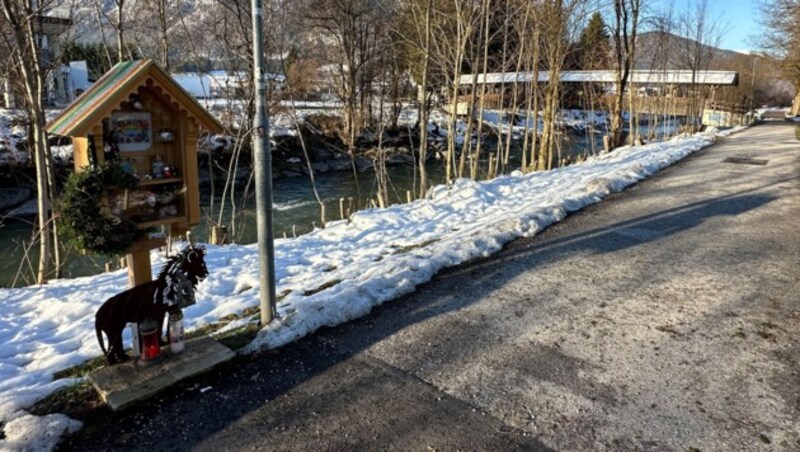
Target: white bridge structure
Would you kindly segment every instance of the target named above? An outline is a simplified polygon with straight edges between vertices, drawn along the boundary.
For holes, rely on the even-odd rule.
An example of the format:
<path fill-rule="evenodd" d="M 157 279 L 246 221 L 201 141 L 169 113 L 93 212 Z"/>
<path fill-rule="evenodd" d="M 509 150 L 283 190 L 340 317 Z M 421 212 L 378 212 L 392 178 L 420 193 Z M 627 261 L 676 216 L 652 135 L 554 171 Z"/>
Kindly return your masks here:
<path fill-rule="evenodd" d="M 719 88 L 738 86 L 739 78 L 737 71 L 701 70 L 632 70 L 629 75 L 625 108 L 634 110 L 639 114 L 652 114 L 702 118 L 704 124 L 718 126 L 731 126 L 746 121 L 745 110 L 741 105 L 729 105 L 714 101 Z M 456 113 L 461 116 L 469 114 L 471 102 L 479 98 L 481 89 L 473 96 L 473 90 L 485 85 L 484 107 L 506 109 L 511 108 L 511 93 L 516 82 L 519 91 L 517 109 L 523 104 L 534 77 L 534 72 L 501 72 L 503 73 L 469 74 L 461 75 L 458 81 L 460 94 L 456 106 Z M 560 83 L 568 84 L 599 85 L 592 103 L 598 103 L 610 108 L 615 87 L 617 74 L 612 70 L 591 70 L 587 71 L 562 71 L 559 76 Z M 548 83 L 551 77 L 548 70 L 540 70 L 537 77 L 538 83 Z M 578 95 L 583 95 L 583 90 L 578 90 Z"/>
<path fill-rule="evenodd" d="M 734 71 L 703 71 L 681 70 L 632 70 L 628 78 L 629 83 L 640 85 L 699 85 L 722 86 L 738 86 L 738 73 Z M 461 75 L 459 79 L 459 85 L 483 84 L 494 85 L 511 85 L 515 82 L 520 83 L 530 83 L 534 76 L 534 72 L 504 72 L 502 73 L 472 74 Z M 588 71 L 561 71 L 560 76 L 561 83 L 588 83 L 613 84 L 616 80 L 616 71 L 610 70 L 590 70 Z M 549 71 L 543 70 L 538 72 L 538 82 L 545 83 L 549 81 L 550 75 Z"/>

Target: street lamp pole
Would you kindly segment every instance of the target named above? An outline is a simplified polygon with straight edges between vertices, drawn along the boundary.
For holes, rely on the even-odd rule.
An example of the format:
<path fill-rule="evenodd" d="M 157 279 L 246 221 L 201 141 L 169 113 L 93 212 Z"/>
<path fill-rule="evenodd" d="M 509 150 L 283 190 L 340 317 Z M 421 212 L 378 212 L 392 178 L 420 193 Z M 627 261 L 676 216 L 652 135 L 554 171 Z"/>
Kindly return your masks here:
<path fill-rule="evenodd" d="M 269 119 L 265 104 L 267 91 L 264 67 L 263 46 L 263 0 L 252 0 L 253 56 L 254 61 L 255 107 L 252 136 L 256 200 L 257 233 L 258 243 L 260 296 L 259 301 L 262 326 L 269 324 L 276 315 L 273 225 L 272 173 L 270 144 L 268 139 Z"/>
<path fill-rule="evenodd" d="M 753 64 L 751 78 L 751 85 L 750 102 L 750 106 L 749 111 L 750 109 L 751 120 L 755 119 L 754 106 L 754 92 L 755 74 L 757 57 L 755 55 L 753 58 Z"/>

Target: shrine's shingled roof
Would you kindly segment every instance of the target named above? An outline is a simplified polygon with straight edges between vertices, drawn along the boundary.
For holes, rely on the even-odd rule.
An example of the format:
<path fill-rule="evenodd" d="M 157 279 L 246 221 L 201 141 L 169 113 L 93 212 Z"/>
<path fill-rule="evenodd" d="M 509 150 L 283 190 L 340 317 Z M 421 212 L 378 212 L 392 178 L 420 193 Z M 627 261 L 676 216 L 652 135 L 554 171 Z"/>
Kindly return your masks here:
<path fill-rule="evenodd" d="M 192 116 L 197 120 L 199 124 L 210 131 L 217 132 L 222 130 L 222 125 L 162 69 L 153 60 L 139 60 L 118 63 L 113 67 L 47 125 L 47 133 L 64 136 L 81 136 L 90 133 L 90 129 L 106 117 L 123 102 L 127 101 L 130 95 L 136 92 L 139 87 L 145 85 L 149 79 L 160 86 Z"/>

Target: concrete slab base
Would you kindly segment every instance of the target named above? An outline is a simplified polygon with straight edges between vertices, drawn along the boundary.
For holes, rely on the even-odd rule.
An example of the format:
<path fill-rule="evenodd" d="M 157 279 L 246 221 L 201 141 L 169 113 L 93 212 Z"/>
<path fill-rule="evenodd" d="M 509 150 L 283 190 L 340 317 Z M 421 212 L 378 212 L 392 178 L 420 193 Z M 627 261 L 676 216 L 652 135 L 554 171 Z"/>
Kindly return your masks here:
<path fill-rule="evenodd" d="M 149 366 L 142 366 L 135 360 L 112 366 L 104 367 L 89 374 L 89 380 L 110 408 L 115 411 L 122 409 L 136 402 L 152 396 L 176 382 L 208 370 L 217 365 L 233 358 L 235 353 L 212 338 L 205 336 L 187 341 L 185 351 L 176 355 L 170 354 L 167 347 L 163 348 L 163 361 Z"/>

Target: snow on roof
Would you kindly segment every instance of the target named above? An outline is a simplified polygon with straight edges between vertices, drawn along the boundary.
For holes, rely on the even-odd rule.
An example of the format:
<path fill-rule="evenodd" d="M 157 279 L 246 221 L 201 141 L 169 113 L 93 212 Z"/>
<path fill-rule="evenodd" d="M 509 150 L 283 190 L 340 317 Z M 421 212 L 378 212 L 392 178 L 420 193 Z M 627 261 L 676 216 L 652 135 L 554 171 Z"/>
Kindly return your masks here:
<path fill-rule="evenodd" d="M 240 83 L 246 83 L 249 81 L 250 75 L 247 71 L 235 71 L 213 70 L 208 72 L 208 75 L 214 79 L 217 82 L 221 84 Z M 286 78 L 284 75 L 275 73 L 265 72 L 265 77 L 269 80 L 279 82 L 284 82 Z"/>
<path fill-rule="evenodd" d="M 211 91 L 214 83 L 211 77 L 207 74 L 191 73 L 175 73 L 170 75 L 183 89 L 196 98 L 200 99 L 212 97 Z"/>
<path fill-rule="evenodd" d="M 630 82 L 640 84 L 688 84 L 723 85 L 738 85 L 738 73 L 734 71 L 702 71 L 680 70 L 664 70 L 658 71 L 636 70 L 631 72 Z M 567 83 L 580 83 L 584 82 L 605 83 L 614 83 L 616 75 L 614 70 L 597 70 L 595 71 L 563 71 L 560 77 L 561 81 Z M 478 74 L 476 84 L 483 84 L 485 79 L 488 84 L 512 83 L 516 80 L 520 82 L 530 82 L 534 76 L 531 72 L 507 72 L 499 73 Z M 473 84 L 474 74 L 461 75 L 459 85 Z M 538 73 L 538 82 L 547 82 L 549 78 L 549 71 L 543 70 Z"/>
<path fill-rule="evenodd" d="M 249 78 L 247 72 L 243 71 L 235 71 L 217 70 L 213 70 L 208 72 L 209 75 L 215 78 L 220 79 L 231 79 L 246 80 Z"/>

